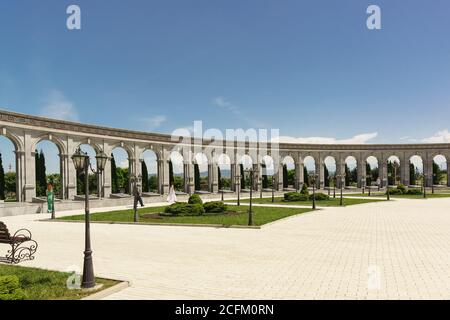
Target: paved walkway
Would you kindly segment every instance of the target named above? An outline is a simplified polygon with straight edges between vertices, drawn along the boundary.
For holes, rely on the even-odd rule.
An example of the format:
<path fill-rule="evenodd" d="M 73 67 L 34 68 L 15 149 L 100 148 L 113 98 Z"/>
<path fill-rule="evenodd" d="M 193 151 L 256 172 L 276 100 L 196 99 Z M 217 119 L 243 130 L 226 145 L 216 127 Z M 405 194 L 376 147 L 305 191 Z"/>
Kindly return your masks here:
<path fill-rule="evenodd" d="M 91 228 L 96 276 L 130 280 L 132 286 L 108 298 L 113 299 L 367 299 L 385 298 L 390 299 L 429 298 L 450 299 L 450 198 L 421 200 L 400 200 L 365 204 L 342 208 L 330 207 L 316 212 L 293 217 L 277 222 L 259 230 L 241 229 L 93 224 Z M 29 215 L 2 218 L 12 230 L 21 227 L 30 228 L 40 245 L 36 260 L 22 264 L 65 271 L 69 266 L 82 264 L 84 225 L 75 223 L 59 223 L 35 221 L 49 215 Z M 0 246 L 0 250 L 6 250 L 6 246 Z"/>

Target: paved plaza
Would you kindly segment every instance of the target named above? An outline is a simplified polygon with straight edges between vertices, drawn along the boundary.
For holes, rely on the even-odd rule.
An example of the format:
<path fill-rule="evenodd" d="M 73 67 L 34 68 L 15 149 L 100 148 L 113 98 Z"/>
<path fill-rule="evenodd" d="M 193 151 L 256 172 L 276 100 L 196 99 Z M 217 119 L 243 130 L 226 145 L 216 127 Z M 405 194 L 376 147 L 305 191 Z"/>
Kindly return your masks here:
<path fill-rule="evenodd" d="M 342 208 L 330 207 L 314 212 L 285 219 L 266 226 L 259 230 L 226 228 L 92 224 L 92 241 L 96 276 L 127 280 L 131 283 L 130 287 L 108 297 L 110 299 L 432 299 L 450 299 L 450 198 L 421 200 L 399 200 L 359 205 Z M 85 225 L 78 223 L 36 221 L 49 216 L 36 214 L 1 218 L 13 230 L 22 227 L 30 228 L 39 244 L 36 260 L 22 265 L 66 271 L 73 264 L 81 267 Z"/>

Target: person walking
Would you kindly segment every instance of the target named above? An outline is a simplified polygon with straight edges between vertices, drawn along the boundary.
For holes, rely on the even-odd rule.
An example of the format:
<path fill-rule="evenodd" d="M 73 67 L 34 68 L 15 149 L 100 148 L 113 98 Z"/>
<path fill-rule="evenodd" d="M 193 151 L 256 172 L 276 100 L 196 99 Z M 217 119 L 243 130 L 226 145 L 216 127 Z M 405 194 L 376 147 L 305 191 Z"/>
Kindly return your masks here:
<path fill-rule="evenodd" d="M 54 202 L 54 195 L 52 183 L 51 185 L 50 182 L 47 186 L 47 193 L 46 191 L 47 199 L 47 211 L 48 213 L 52 213 Z"/>
<path fill-rule="evenodd" d="M 136 201 L 139 202 L 139 203 L 142 208 L 144 205 L 141 195 L 140 186 L 140 184 L 136 184 L 135 191 L 135 193 Z"/>
<path fill-rule="evenodd" d="M 168 203 L 171 204 L 175 203 L 177 200 L 175 190 L 173 185 L 171 185 L 170 188 L 169 193 L 167 199 Z"/>

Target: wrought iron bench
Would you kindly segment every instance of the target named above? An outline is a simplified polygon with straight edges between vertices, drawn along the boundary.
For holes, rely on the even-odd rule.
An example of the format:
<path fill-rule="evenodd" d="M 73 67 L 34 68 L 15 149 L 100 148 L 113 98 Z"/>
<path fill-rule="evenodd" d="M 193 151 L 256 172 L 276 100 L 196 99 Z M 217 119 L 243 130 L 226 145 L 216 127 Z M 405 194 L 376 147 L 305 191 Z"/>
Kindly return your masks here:
<path fill-rule="evenodd" d="M 34 260 L 34 255 L 37 249 L 38 245 L 36 241 L 32 239 L 32 236 L 30 231 L 26 229 L 21 229 L 15 232 L 13 236 L 11 236 L 8 230 L 6 225 L 0 221 L 0 244 L 7 244 L 11 246 L 11 250 L 8 250 L 5 258 L 0 258 L 0 261 L 5 261 L 12 264 L 16 264 L 22 261 L 30 260 Z"/>

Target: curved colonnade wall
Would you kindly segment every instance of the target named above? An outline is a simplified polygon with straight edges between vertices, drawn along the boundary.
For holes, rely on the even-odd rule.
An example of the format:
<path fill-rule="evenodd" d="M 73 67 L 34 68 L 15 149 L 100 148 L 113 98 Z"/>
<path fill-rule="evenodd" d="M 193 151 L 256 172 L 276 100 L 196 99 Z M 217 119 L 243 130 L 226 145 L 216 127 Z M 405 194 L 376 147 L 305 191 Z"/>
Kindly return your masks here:
<path fill-rule="evenodd" d="M 92 146 L 95 151 L 103 151 L 109 156 L 115 147 L 122 147 L 128 154 L 129 171 L 131 175 L 140 175 L 143 152 L 150 149 L 157 155 L 158 191 L 161 195 L 169 192 L 169 164 L 171 153 L 175 150 L 183 156 L 183 166 L 185 178 L 185 191 L 192 190 L 194 183 L 194 154 L 199 151 L 205 153 L 208 161 L 208 183 L 210 192 L 218 192 L 217 160 L 223 152 L 230 157 L 231 185 L 235 186 L 236 175 L 240 173 L 240 164 L 244 155 L 250 156 L 253 168 L 261 172 L 262 158 L 269 156 L 273 158 L 273 172 L 277 179 L 279 191 L 283 188 L 283 159 L 290 157 L 294 160 L 297 188 L 304 182 L 304 159 L 311 156 L 314 160 L 318 187 L 323 188 L 325 184 L 325 158 L 332 157 L 335 161 L 337 174 L 344 173 L 346 159 L 351 156 L 356 159 L 358 187 L 363 184 L 366 173 L 366 161 L 369 156 L 377 159 L 381 184 L 385 187 L 387 179 L 387 165 L 389 157 L 396 156 L 400 161 L 400 182 L 409 185 L 409 163 L 412 156 L 419 156 L 422 160 L 427 185 L 432 185 L 433 159 L 439 155 L 445 157 L 447 164 L 450 158 L 450 144 L 365 144 L 361 145 L 301 144 L 282 143 L 265 146 L 257 144 L 225 141 L 173 139 L 170 135 L 164 134 L 149 133 L 57 120 L 0 110 L 0 134 L 11 140 L 15 147 L 16 161 L 16 192 L 18 201 L 31 201 L 36 194 L 35 177 L 35 155 L 36 145 L 43 140 L 53 141 L 59 149 L 59 156 L 61 179 L 61 198 L 66 199 L 73 199 L 76 194 L 77 176 L 71 157 L 79 146 L 85 144 Z M 108 161 L 101 179 L 101 193 L 104 198 L 111 196 L 111 161 Z M 261 187 L 261 180 L 255 186 L 256 190 Z M 446 183 L 450 186 L 450 177 Z M 450 171 L 447 167 L 447 177 Z"/>

